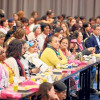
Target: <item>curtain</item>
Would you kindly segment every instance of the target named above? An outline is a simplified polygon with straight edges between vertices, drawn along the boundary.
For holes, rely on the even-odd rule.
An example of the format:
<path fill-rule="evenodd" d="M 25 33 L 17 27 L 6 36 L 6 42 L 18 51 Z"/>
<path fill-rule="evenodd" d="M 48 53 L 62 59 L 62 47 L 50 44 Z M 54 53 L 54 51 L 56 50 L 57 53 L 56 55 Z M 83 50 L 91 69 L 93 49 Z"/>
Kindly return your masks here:
<path fill-rule="evenodd" d="M 13 14 L 14 13 L 20 11 L 18 10 L 23 10 L 25 12 L 25 16 L 29 18 L 32 11 L 37 11 L 40 17 L 46 14 L 46 11 L 50 9 L 54 11 L 56 17 L 57 16 L 62 14 L 66 14 L 68 16 L 85 16 L 87 20 L 91 17 L 96 17 L 100 15 L 100 0 L 0 0 L 0 9 L 4 9 L 7 18 L 12 18 Z"/>

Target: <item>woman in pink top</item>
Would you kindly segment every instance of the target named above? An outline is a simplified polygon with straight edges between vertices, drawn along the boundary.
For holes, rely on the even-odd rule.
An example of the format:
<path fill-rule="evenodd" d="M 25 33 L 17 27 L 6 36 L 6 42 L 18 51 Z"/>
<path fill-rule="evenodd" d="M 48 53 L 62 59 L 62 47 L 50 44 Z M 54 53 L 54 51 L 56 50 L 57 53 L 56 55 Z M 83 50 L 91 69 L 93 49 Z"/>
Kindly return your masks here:
<path fill-rule="evenodd" d="M 68 59 L 75 59 L 75 56 L 74 53 L 75 55 L 74 50 L 76 47 L 74 46 L 74 43 L 78 42 L 76 40 L 76 39 L 71 40 L 70 42 L 70 46 L 69 47 L 69 42 L 67 38 L 63 38 L 62 40 L 61 38 L 60 44 L 60 48 L 63 53 L 67 58 Z M 79 80 L 77 76 L 78 75 L 71 77 L 70 80 L 70 85 L 71 93 L 70 94 L 74 96 L 78 96 L 75 94 L 78 89 L 79 91 Z M 70 50 L 72 47 L 74 47 L 72 54 L 68 49 L 68 46 Z M 77 79 L 77 80 L 76 81 L 76 79 Z"/>
<path fill-rule="evenodd" d="M 82 32 L 78 31 L 74 31 L 73 36 L 74 34 L 74 36 L 77 40 L 77 44 L 78 48 L 77 46 L 77 52 L 82 52 L 82 55 L 86 55 L 93 54 L 95 52 L 95 48 L 94 47 L 86 48 L 84 42 L 83 41 L 83 37 Z"/>
<path fill-rule="evenodd" d="M 69 42 L 68 38 L 62 38 L 60 42 L 60 48 L 64 55 L 69 59 L 75 59 L 75 52 L 77 48 L 75 44 L 77 40 L 75 39 L 74 39 L 70 41 Z M 72 48 L 74 48 L 72 52 L 70 52 L 71 47 Z"/>
<path fill-rule="evenodd" d="M 68 45 L 69 43 L 67 38 L 62 38 L 60 42 L 60 48 L 63 53 L 66 57 L 69 56 L 70 56 L 70 52 L 68 50 Z"/>

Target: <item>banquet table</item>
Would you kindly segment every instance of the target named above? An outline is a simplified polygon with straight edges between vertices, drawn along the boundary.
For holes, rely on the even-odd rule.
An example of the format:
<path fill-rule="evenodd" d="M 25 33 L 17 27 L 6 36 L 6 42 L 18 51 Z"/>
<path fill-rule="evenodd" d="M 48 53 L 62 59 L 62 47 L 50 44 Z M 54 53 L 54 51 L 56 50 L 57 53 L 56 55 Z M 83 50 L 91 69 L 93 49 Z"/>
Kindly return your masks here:
<path fill-rule="evenodd" d="M 92 66 L 97 65 L 98 69 L 97 80 L 97 88 L 99 91 L 99 75 L 100 63 L 100 59 L 97 59 L 94 63 L 93 59 L 92 62 L 90 59 L 87 63 L 87 65 L 80 65 L 80 68 L 78 65 L 79 68 L 74 69 L 74 71 L 70 74 L 68 74 L 60 79 L 60 81 L 64 82 L 67 86 L 67 96 L 66 100 L 70 100 L 69 91 L 69 81 L 70 77 L 74 76 L 75 74 L 80 73 L 80 87 L 81 85 L 80 89 L 81 87 L 81 93 L 83 93 L 79 95 L 79 100 L 89 100 L 90 98 L 90 70 Z M 12 98 L 10 97 L 6 99 L 8 100 L 23 100 L 27 97 L 29 97 L 33 95 L 38 89 L 34 89 L 31 91 L 18 91 L 15 93 L 21 94 L 21 97 L 17 99 L 18 98 Z M 67 69 L 64 69 L 65 72 L 66 70 L 69 71 Z M 56 75 L 58 74 L 54 74 L 52 75 Z M 59 70 L 61 70 L 60 68 Z M 59 78 L 59 75 L 58 76 Z"/>
<path fill-rule="evenodd" d="M 100 90 L 99 87 L 99 75 L 100 63 L 100 59 L 97 59 L 94 63 L 94 60 L 92 63 L 92 59 L 91 61 L 90 59 L 86 66 L 82 67 L 82 69 L 80 69 L 73 73 L 61 79 L 60 81 L 63 81 L 67 86 L 67 96 L 66 100 L 70 100 L 69 89 L 69 81 L 70 77 L 72 77 L 78 73 L 80 73 L 79 77 L 80 77 L 79 81 L 80 79 L 80 89 L 79 100 L 90 100 L 90 71 L 91 67 L 95 66 L 95 64 L 98 69 L 97 72 L 97 90 L 99 91 Z"/>

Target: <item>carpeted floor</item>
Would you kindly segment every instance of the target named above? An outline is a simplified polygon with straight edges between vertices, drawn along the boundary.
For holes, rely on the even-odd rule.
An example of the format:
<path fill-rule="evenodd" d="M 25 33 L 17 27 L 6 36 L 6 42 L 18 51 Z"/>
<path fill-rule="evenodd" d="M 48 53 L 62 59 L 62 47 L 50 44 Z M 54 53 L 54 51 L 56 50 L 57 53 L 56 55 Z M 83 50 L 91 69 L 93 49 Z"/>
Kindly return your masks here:
<path fill-rule="evenodd" d="M 90 100 L 100 100 L 100 96 L 98 95 L 90 95 Z M 97 83 L 95 82 L 93 86 L 94 89 L 97 89 Z M 78 100 L 76 99 L 70 99 L 73 100 Z M 100 87 L 100 83 L 99 81 L 99 85 Z"/>
<path fill-rule="evenodd" d="M 90 100 L 100 100 L 99 96 L 97 95 L 90 95 Z"/>
<path fill-rule="evenodd" d="M 90 100 L 100 100 L 100 99 L 99 95 L 90 95 Z M 97 89 L 97 83 L 95 82 L 94 84 L 94 88 Z M 100 87 L 100 83 L 99 81 L 99 85 Z"/>

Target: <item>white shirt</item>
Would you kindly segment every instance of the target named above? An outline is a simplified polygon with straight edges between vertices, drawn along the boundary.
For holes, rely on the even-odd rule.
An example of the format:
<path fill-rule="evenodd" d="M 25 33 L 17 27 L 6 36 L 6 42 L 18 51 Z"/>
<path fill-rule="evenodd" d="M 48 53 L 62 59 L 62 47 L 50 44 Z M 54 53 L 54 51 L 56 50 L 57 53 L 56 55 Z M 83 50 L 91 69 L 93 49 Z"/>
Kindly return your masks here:
<path fill-rule="evenodd" d="M 35 37 L 34 32 L 32 32 L 27 35 L 28 40 L 35 40 Z"/>
<path fill-rule="evenodd" d="M 20 77 L 18 65 L 15 59 L 16 58 L 10 57 L 8 58 L 3 62 L 5 62 L 14 70 L 15 76 L 18 80 Z"/>
<path fill-rule="evenodd" d="M 33 32 L 34 24 L 31 24 L 29 27 L 30 31 Z"/>
<path fill-rule="evenodd" d="M 39 49 L 42 50 L 43 48 L 44 43 L 46 38 L 46 35 L 43 33 L 42 33 L 37 37 Z"/>
<path fill-rule="evenodd" d="M 24 59 L 21 57 L 20 62 L 21 62 L 23 66 L 27 77 L 30 77 L 29 69 L 28 60 Z"/>
<path fill-rule="evenodd" d="M 40 65 L 42 65 L 40 69 L 42 72 L 45 72 L 46 70 L 48 70 L 49 67 L 48 67 L 48 65 L 45 64 L 44 62 L 40 60 L 37 53 L 31 53 L 28 51 L 25 52 L 24 56 L 29 62 L 33 63 L 37 68 L 40 67 Z M 42 64 L 43 64 L 43 65 Z"/>
<path fill-rule="evenodd" d="M 99 50 L 100 48 L 100 43 L 99 39 L 100 37 L 95 35 L 96 34 L 93 34 L 95 37 L 98 44 Z"/>
<path fill-rule="evenodd" d="M 4 33 L 4 34 L 8 34 L 6 33 L 10 30 L 9 29 L 5 27 L 1 27 L 3 28 L 0 28 L 0 31 Z"/>

